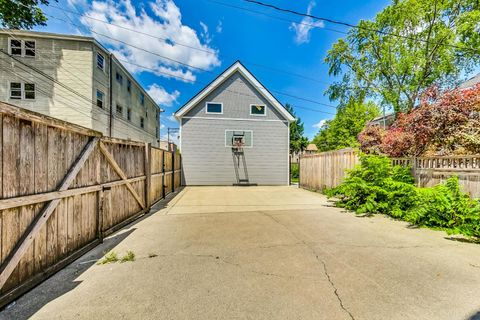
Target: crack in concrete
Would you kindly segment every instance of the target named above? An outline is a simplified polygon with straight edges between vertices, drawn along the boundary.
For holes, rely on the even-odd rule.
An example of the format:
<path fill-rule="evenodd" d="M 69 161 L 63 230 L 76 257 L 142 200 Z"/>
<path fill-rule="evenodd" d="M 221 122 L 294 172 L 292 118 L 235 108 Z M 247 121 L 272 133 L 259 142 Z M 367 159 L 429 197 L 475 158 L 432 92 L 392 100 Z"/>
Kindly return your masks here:
<path fill-rule="evenodd" d="M 291 230 L 287 226 L 276 219 L 272 216 L 264 212 L 260 212 L 268 217 L 276 223 L 280 225 L 284 228 L 295 238 L 308 248 L 313 254 L 318 262 L 320 262 L 323 267 L 324 273 L 333 290 L 333 292 L 337 299 L 339 303 L 340 308 L 353 320 L 355 320 L 355 318 L 351 312 L 347 309 L 342 300 L 338 292 L 338 289 L 334 283 L 327 269 L 326 262 L 320 258 L 313 248 L 304 240 L 299 237 Z"/>

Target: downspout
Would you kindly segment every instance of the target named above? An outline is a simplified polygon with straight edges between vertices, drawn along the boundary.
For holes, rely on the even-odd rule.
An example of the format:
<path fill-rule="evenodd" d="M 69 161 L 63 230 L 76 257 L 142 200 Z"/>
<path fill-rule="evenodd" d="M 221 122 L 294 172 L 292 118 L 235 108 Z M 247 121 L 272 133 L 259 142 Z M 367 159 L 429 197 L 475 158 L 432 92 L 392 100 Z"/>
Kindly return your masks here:
<path fill-rule="evenodd" d="M 113 103 L 112 92 L 113 92 L 112 87 L 112 73 L 113 66 L 112 61 L 113 63 L 112 55 L 114 54 L 110 53 L 109 56 L 109 102 L 110 110 L 109 129 L 109 136 L 112 137 L 113 123 L 113 108 L 112 101 Z"/>

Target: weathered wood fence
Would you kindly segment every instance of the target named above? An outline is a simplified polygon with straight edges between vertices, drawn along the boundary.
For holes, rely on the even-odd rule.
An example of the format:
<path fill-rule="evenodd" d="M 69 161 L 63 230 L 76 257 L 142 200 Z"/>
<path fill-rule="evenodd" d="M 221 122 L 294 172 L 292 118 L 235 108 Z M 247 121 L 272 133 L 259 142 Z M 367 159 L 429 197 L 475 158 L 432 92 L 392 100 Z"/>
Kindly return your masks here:
<path fill-rule="evenodd" d="M 149 211 L 151 205 L 180 187 L 181 175 L 181 155 L 152 147 L 148 144 L 104 137 L 98 132 L 38 114 L 0 102 L 0 263 L 0 307 L 4 305 L 43 280 L 101 242 L 104 237 Z"/>
<path fill-rule="evenodd" d="M 476 156 L 459 156 L 437 157 L 397 158 L 392 158 L 392 164 L 397 165 L 408 166 L 412 168 L 412 173 L 418 186 L 423 187 L 430 187 L 438 184 L 455 175 L 459 177 L 459 182 L 463 190 L 475 198 L 480 196 L 480 155 Z M 346 175 L 346 171 L 354 168 L 359 162 L 356 150 L 348 148 L 340 150 L 301 156 L 300 161 L 300 186 L 303 188 L 320 191 L 337 186 L 342 182 Z"/>
<path fill-rule="evenodd" d="M 351 148 L 339 150 L 300 156 L 299 165 L 299 183 L 300 187 L 313 190 L 321 190 L 338 186 L 343 180 L 346 175 L 346 171 L 354 168 L 359 162 L 358 157 L 355 150 Z"/>
<path fill-rule="evenodd" d="M 417 185 L 423 187 L 430 187 L 438 184 L 453 176 L 458 176 L 460 185 L 463 191 L 467 192 L 470 196 L 475 198 L 480 197 L 480 155 L 475 156 L 458 156 L 436 157 L 399 158 L 393 158 L 392 163 L 396 165 L 408 166 L 412 168 L 412 172 L 415 178 Z"/>

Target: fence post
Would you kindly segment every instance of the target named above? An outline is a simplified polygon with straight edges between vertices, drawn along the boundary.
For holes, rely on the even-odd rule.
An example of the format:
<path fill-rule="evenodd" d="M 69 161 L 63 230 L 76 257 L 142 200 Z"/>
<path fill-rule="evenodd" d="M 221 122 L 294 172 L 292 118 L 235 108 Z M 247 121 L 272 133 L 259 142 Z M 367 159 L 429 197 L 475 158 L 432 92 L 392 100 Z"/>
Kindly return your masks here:
<path fill-rule="evenodd" d="M 172 151 L 172 165 L 171 182 L 171 192 L 174 192 L 175 190 L 175 151 Z"/>
<path fill-rule="evenodd" d="M 103 188 L 97 192 L 97 232 L 99 240 L 103 243 L 103 226 L 104 206 L 104 192 Z"/>
<path fill-rule="evenodd" d="M 165 198 L 166 193 L 165 179 L 165 152 L 166 151 L 162 150 L 162 198 Z"/>
<path fill-rule="evenodd" d="M 416 162 L 416 156 L 414 156 L 411 158 L 412 166 L 412 170 L 411 168 L 412 175 L 414 178 L 415 183 L 418 185 L 418 180 L 416 174 L 416 170 L 417 172 L 416 167 L 417 163 Z"/>
<path fill-rule="evenodd" d="M 149 208 L 151 204 L 150 194 L 151 182 L 151 144 L 149 143 L 145 143 L 145 147 L 144 166 L 144 170 L 146 178 L 145 183 L 145 208 Z"/>

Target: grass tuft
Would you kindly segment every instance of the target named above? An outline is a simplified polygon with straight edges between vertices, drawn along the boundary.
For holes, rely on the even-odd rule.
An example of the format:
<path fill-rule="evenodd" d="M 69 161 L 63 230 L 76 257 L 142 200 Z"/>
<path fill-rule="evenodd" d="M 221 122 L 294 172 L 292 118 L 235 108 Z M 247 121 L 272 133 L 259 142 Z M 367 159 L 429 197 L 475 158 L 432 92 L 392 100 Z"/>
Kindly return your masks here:
<path fill-rule="evenodd" d="M 133 252 L 129 250 L 121 259 L 120 262 L 122 263 L 126 262 L 130 262 L 135 261 L 135 256 L 134 252 Z"/>
<path fill-rule="evenodd" d="M 113 263 L 117 262 L 119 260 L 118 257 L 117 253 L 115 251 L 111 251 L 106 254 L 105 255 L 103 259 L 96 263 L 99 265 L 103 265 L 106 264 Z"/>

